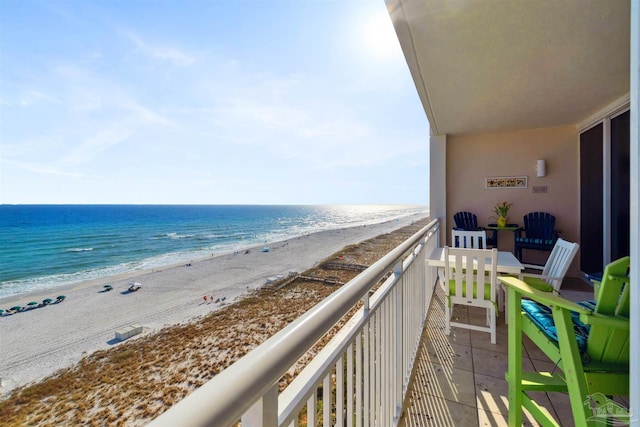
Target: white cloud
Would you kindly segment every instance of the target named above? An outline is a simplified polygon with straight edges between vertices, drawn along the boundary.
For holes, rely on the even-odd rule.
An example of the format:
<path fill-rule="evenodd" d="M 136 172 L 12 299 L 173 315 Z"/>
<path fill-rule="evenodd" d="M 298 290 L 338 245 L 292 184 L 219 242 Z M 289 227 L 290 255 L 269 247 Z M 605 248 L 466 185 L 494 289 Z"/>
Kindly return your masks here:
<path fill-rule="evenodd" d="M 166 120 L 149 109 L 133 102 L 119 103 L 117 107 L 125 112 L 126 117 L 117 119 L 106 120 L 102 121 L 99 125 L 95 125 L 90 128 L 87 136 L 61 159 L 62 163 L 74 164 L 78 164 L 90 162 L 99 157 L 107 150 L 113 147 L 132 140 L 133 136 L 142 130 L 154 127 L 169 125 L 170 121 Z"/>
<path fill-rule="evenodd" d="M 27 90 L 20 98 L 20 106 L 27 107 L 36 104 L 43 103 L 64 104 L 61 100 L 54 96 L 46 94 L 42 92 L 35 90 Z"/>
<path fill-rule="evenodd" d="M 401 180 L 426 167 L 428 128 L 421 111 L 414 115 L 421 124 L 411 127 L 412 112 L 406 112 L 405 91 L 415 92 L 409 81 L 391 74 L 405 65 L 402 59 L 393 68 L 377 58 L 371 62 L 362 41 L 332 30 L 327 38 L 323 28 L 314 29 L 320 18 L 261 27 L 261 17 L 247 11 L 224 2 L 238 17 L 223 22 L 221 15 L 192 17 L 193 33 L 176 32 L 176 17 L 165 14 L 163 9 L 145 11 L 153 21 L 135 20 L 135 15 L 126 13 L 127 6 L 140 13 L 133 5 L 109 8 L 107 19 L 92 15 L 83 38 L 77 39 L 81 27 L 59 26 L 54 42 L 65 49 L 48 51 L 47 58 L 31 56 L 27 38 L 22 61 L 12 61 L 2 74 L 12 77 L 12 91 L 0 102 L 7 119 L 3 125 L 3 167 L 9 156 L 14 165 L 4 171 L 14 194 L 41 194 L 49 200 L 101 201 L 126 202 L 202 202 L 281 203 L 330 201 L 334 197 L 376 200 L 389 181 L 388 173 Z M 349 21 L 349 31 L 362 31 L 369 14 Z M 425 141 L 417 140 L 415 127 L 425 128 Z M 37 105 L 38 109 L 18 108 Z"/>
<path fill-rule="evenodd" d="M 13 160 L 4 158 L 2 163 L 12 164 L 22 169 L 40 174 L 51 175 L 63 176 L 70 177 L 82 177 L 84 174 L 62 170 L 54 166 L 50 165 L 43 165 Z"/>
<path fill-rule="evenodd" d="M 136 33 L 130 30 L 121 30 L 121 33 L 127 37 L 136 47 L 136 50 L 151 58 L 158 59 L 162 61 L 166 61 L 178 66 L 189 66 L 196 62 L 195 57 L 180 49 L 172 46 L 155 45 L 145 41 Z"/>

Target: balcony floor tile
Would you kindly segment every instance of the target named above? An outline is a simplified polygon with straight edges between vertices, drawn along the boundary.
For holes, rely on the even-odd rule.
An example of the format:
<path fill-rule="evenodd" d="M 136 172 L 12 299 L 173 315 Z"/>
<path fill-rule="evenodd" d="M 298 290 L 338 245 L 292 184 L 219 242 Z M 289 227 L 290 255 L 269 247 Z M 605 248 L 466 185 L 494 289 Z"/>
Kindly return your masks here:
<path fill-rule="evenodd" d="M 434 294 L 416 362 L 416 367 L 409 386 L 408 396 L 400 423 L 401 427 L 420 426 L 508 426 L 508 386 L 504 378 L 508 363 L 507 330 L 503 314 L 497 319 L 497 344 L 491 344 L 488 333 L 452 327 L 450 336 L 445 335 L 444 310 L 444 293 L 438 285 Z M 565 421 L 572 419 L 568 397 L 559 393 L 536 393 L 534 398 L 558 419 Z M 535 368 L 547 370 L 553 369 L 553 363 L 529 341 L 525 340 L 523 352 L 523 369 L 530 370 Z M 453 315 L 465 322 L 469 319 L 475 323 L 482 323 L 484 311 L 474 307 L 470 309 L 456 305 Z M 575 301 L 593 298 L 593 293 L 570 290 L 564 296 Z M 524 426 L 537 426 L 531 415 L 524 412 Z"/>

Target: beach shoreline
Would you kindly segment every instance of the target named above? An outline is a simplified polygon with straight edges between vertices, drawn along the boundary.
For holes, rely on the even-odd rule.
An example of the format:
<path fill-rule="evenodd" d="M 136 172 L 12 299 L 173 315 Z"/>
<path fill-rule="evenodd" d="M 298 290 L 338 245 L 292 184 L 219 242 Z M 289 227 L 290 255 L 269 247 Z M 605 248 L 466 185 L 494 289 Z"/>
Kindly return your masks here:
<path fill-rule="evenodd" d="M 74 365 L 84 356 L 98 350 L 111 348 L 119 343 L 115 338 L 115 331 L 132 324 L 141 325 L 144 335 L 158 331 L 165 327 L 190 322 L 239 300 L 249 292 L 265 285 L 269 278 L 285 277 L 292 272 L 303 272 L 345 247 L 395 230 L 425 218 L 427 214 L 417 214 L 395 220 L 369 225 L 318 232 L 267 244 L 248 247 L 231 253 L 217 254 L 187 263 L 118 275 L 61 286 L 48 291 L 40 290 L 31 293 L 0 298 L 0 308 L 66 295 L 64 302 L 0 318 L 3 331 L 0 348 L 0 397 L 18 387 L 35 382 L 61 369 Z M 142 289 L 136 292 L 127 292 L 128 284 L 133 281 L 142 283 Z M 104 292 L 105 284 L 112 284 L 113 290 Z M 264 245 L 270 247 L 268 252 L 261 251 Z"/>

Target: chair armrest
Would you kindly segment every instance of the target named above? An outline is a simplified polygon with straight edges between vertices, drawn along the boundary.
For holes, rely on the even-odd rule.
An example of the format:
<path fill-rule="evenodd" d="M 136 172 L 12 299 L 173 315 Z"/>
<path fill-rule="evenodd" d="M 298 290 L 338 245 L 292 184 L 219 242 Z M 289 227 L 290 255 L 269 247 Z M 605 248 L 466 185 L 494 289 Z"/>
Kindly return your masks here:
<path fill-rule="evenodd" d="M 539 270 L 544 270 L 544 266 L 543 265 L 527 264 L 522 264 L 524 268 Z"/>
<path fill-rule="evenodd" d="M 529 277 L 536 278 L 544 280 L 563 280 L 563 278 L 562 277 L 558 277 L 541 275 L 530 273 L 520 273 L 520 276 L 525 277 Z"/>
<path fill-rule="evenodd" d="M 623 330 L 630 331 L 630 323 L 629 319 L 611 315 L 605 315 L 598 313 L 593 313 L 589 315 L 581 314 L 579 319 L 585 324 L 601 326 L 613 328 Z"/>
<path fill-rule="evenodd" d="M 587 315 L 592 313 L 592 311 L 571 301 L 565 299 L 561 297 L 557 296 L 550 292 L 543 292 L 531 287 L 523 281 L 515 277 L 503 276 L 499 276 L 497 279 L 508 287 L 513 289 L 518 293 L 531 299 L 546 305 L 555 306 L 570 310 L 578 313 L 581 315 Z"/>

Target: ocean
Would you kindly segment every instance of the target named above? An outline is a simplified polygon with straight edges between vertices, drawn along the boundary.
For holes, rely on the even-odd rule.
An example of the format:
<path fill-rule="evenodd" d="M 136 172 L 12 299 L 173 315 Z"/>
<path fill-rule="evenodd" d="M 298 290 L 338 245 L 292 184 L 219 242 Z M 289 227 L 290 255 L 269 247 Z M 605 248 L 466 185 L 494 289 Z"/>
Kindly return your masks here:
<path fill-rule="evenodd" d="M 338 205 L 334 206 L 250 205 L 0 205 L 0 298 L 36 290 L 47 289 L 87 280 L 185 262 L 241 249 L 245 247 L 282 240 L 320 231 L 385 222 L 418 213 L 428 213 L 426 205 Z"/>

